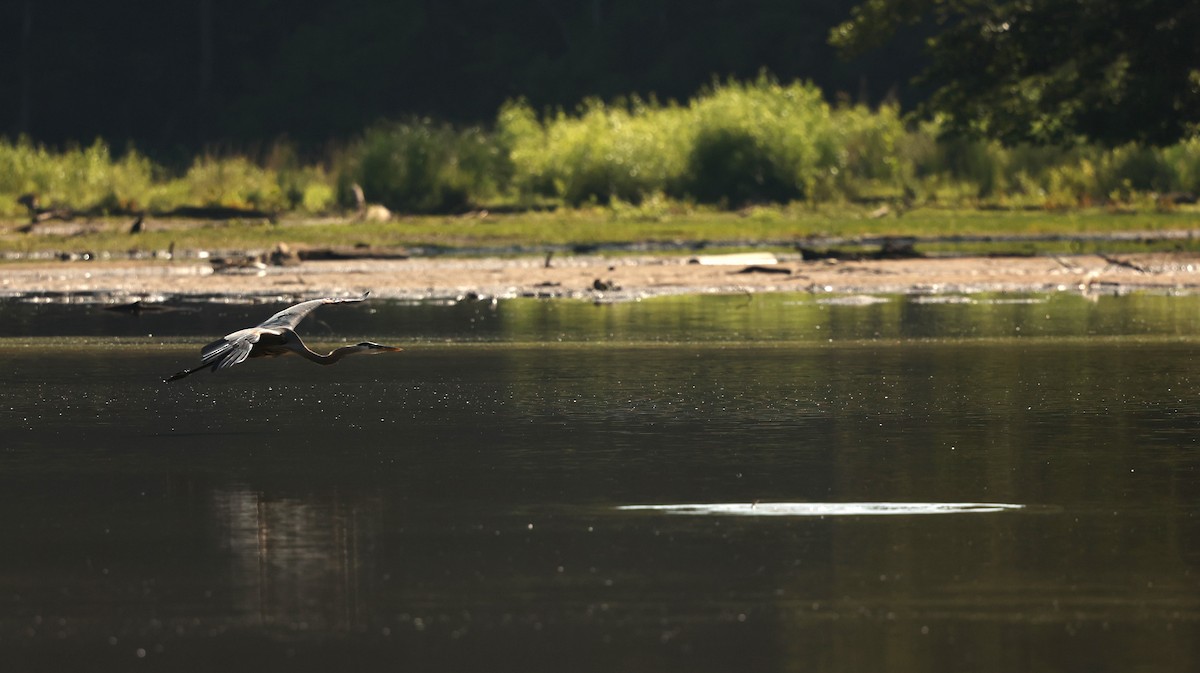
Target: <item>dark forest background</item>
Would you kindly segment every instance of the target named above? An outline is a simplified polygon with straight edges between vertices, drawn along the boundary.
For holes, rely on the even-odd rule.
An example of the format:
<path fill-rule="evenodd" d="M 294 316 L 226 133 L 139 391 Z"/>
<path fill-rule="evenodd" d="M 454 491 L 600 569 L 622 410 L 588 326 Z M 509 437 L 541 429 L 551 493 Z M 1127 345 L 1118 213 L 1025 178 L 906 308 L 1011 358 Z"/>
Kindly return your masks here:
<path fill-rule="evenodd" d="M 765 69 L 781 80 L 811 79 L 831 101 L 843 96 L 867 104 L 895 97 L 906 109 L 922 97 L 908 82 L 922 67 L 920 27 L 908 27 L 884 47 L 851 60 L 841 59 L 828 43 L 830 29 L 848 18 L 857 0 L 367 0 L 334 3 L 327 0 L 129 0 L 107 3 L 20 0 L 1 4 L 0 132 L 56 146 L 101 138 L 118 148 L 130 143 L 154 156 L 185 155 L 207 148 L 243 149 L 282 137 L 309 149 L 352 136 L 379 120 L 428 116 L 461 124 L 490 123 L 504 101 L 523 97 L 536 109 L 559 106 L 570 109 L 587 97 L 612 98 L 633 94 L 682 101 L 721 77 L 752 78 Z"/>

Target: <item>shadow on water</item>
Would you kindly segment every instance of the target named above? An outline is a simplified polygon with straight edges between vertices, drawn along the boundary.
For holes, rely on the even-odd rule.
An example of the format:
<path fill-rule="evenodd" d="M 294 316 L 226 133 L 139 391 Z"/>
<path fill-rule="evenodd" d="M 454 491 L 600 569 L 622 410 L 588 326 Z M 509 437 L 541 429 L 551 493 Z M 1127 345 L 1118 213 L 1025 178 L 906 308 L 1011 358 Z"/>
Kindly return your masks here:
<path fill-rule="evenodd" d="M 0 395 L 4 434 L 0 460 L 0 657 L 11 670 L 130 670 L 140 664 L 163 670 L 418 670 L 835 671 L 1126 671 L 1152 660 L 1157 671 L 1194 671 L 1200 658 L 1200 496 L 1194 325 L 1197 300 L 1186 297 L 1032 298 L 1026 303 L 926 304 L 898 297 L 879 304 L 823 304 L 813 297 L 703 298 L 600 307 L 568 302 L 337 309 L 321 316 L 338 336 L 413 344 L 406 352 L 317 367 L 295 358 L 253 363 L 164 385 L 160 376 L 191 363 L 200 342 L 262 319 L 278 307 L 217 307 L 146 325 L 139 317 L 97 328 L 89 308 L 3 306 L 5 383 Z M 778 510 L 776 517 L 621 510 L 629 505 L 726 507 L 737 512 Z M 1003 511 L 889 512 L 890 506 L 945 510 L 953 504 L 1007 504 Z"/>

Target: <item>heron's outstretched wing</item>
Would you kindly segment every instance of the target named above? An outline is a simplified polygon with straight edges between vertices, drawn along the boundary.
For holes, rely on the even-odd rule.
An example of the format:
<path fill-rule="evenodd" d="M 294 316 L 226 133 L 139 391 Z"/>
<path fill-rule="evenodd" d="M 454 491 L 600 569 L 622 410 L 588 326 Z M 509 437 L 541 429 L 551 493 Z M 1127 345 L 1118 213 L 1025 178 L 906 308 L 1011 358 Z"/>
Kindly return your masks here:
<path fill-rule="evenodd" d="M 360 302 L 366 300 L 370 292 L 366 292 L 358 298 L 325 298 L 306 301 L 296 304 L 275 314 L 257 326 L 263 329 L 294 329 L 304 317 L 321 305 L 352 302 Z"/>
<path fill-rule="evenodd" d="M 292 351 L 324 364 L 335 362 L 338 358 L 316 354 L 306 347 L 292 329 L 306 316 L 320 305 L 364 301 L 370 292 L 356 298 L 325 298 L 301 302 L 275 314 L 258 326 L 236 331 L 201 348 L 201 365 L 175 374 L 165 379 L 170 382 L 183 378 L 203 369 L 210 368 L 215 372 L 239 364 L 249 358 L 257 345 L 259 349 L 255 355 L 273 356 Z"/>
<path fill-rule="evenodd" d="M 249 356 L 252 349 L 266 331 L 259 328 L 248 328 L 230 334 L 205 346 L 202 350 L 201 359 L 201 367 L 212 366 L 214 371 L 227 368 L 245 361 Z"/>
<path fill-rule="evenodd" d="M 210 343 L 202 348 L 201 364 L 195 367 L 183 370 L 165 379 L 167 382 L 178 380 L 204 369 L 210 369 L 214 371 L 230 367 L 247 359 L 256 343 L 265 335 L 273 333 L 257 328 L 248 328 L 231 334 Z"/>

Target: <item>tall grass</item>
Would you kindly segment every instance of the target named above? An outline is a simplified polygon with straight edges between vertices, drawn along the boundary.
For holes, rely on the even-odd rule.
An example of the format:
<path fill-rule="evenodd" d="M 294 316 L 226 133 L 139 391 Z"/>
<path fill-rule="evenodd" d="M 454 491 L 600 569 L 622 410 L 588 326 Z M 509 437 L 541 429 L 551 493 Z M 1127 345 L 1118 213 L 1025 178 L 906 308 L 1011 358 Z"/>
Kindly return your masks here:
<path fill-rule="evenodd" d="M 264 156 L 204 154 L 182 170 L 169 170 L 131 149 L 116 154 L 100 140 L 89 146 L 51 150 L 24 138 L 0 143 L 0 216 L 19 217 L 26 211 L 16 201 L 22 194 L 37 194 L 41 203 L 97 214 L 169 210 L 181 206 L 227 206 L 301 214 L 336 212 L 355 205 L 351 184 L 360 185 L 367 199 L 401 213 L 444 213 L 484 207 L 559 204 L 575 207 L 597 204 L 625 213 L 665 212 L 673 204 L 707 204 L 729 209 L 761 204 L 869 202 L 1059 208 L 1131 202 L 1168 206 L 1177 199 L 1155 199 L 1159 194 L 1200 194 L 1200 135 L 1163 148 L 1129 144 L 1113 148 L 1083 143 L 1060 146 L 1006 146 L 990 141 L 943 138 L 937 122 L 907 123 L 895 106 L 830 105 L 813 85 L 797 82 L 784 84 L 764 75 L 753 80 L 716 82 L 684 103 L 631 98 L 608 103 L 592 98 L 573 110 L 536 111 L 520 99 L 502 106 L 493 129 L 461 128 L 426 119 L 377 124 L 316 162 L 302 160 L 288 143 L 275 143 Z"/>
<path fill-rule="evenodd" d="M 25 194 L 34 194 L 43 208 L 66 208 L 94 215 L 142 212 L 166 212 L 181 206 L 220 206 L 280 212 L 286 211 L 325 212 L 335 205 L 331 178 L 321 166 L 293 166 L 278 169 L 261 166 L 242 156 L 219 157 L 211 155 L 198 156 L 186 171 L 176 175 L 132 149 L 116 158 L 105 143 L 98 140 L 88 147 L 54 151 L 22 138 L 15 142 L 0 140 L 0 216 L 18 217 L 26 214 L 26 207 L 17 201 Z"/>
<path fill-rule="evenodd" d="M 927 126 L 909 134 L 902 160 L 911 166 L 917 183 L 934 200 L 940 194 L 957 204 L 987 203 L 1062 208 L 1125 203 L 1159 196 L 1200 194 L 1200 137 L 1192 138 L 1168 147 L 1160 148 L 1131 144 L 1110 148 L 1087 144 L 1060 146 L 1019 145 L 1010 148 L 990 141 L 936 140 L 936 130 Z M 1165 207 L 1170 201 L 1163 199 L 1158 202 Z"/>

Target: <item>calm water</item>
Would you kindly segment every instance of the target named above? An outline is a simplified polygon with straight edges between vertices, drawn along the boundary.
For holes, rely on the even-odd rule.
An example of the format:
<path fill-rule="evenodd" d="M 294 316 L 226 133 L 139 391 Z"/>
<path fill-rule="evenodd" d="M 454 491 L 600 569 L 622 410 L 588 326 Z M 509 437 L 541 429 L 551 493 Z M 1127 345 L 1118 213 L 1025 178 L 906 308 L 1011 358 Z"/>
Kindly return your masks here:
<path fill-rule="evenodd" d="M 977 297 L 946 304 L 896 296 L 880 300 L 785 296 L 680 298 L 608 306 L 539 301 L 327 307 L 300 330 L 315 341 L 364 338 L 410 346 L 406 353 L 351 359 L 327 369 L 294 358 L 253 363 L 164 385 L 160 377 L 196 362 L 200 343 L 265 318 L 281 305 L 179 305 L 175 311 L 130 317 L 83 305 L 0 303 L 0 662 L 4 671 L 80 670 L 863 671 L 1195 671 L 1200 664 L 1200 298 Z M 1000 503 L 1017 507 L 996 511 L 939 511 L 936 503 Z M 689 514 L 628 505 L 700 505 Z"/>

